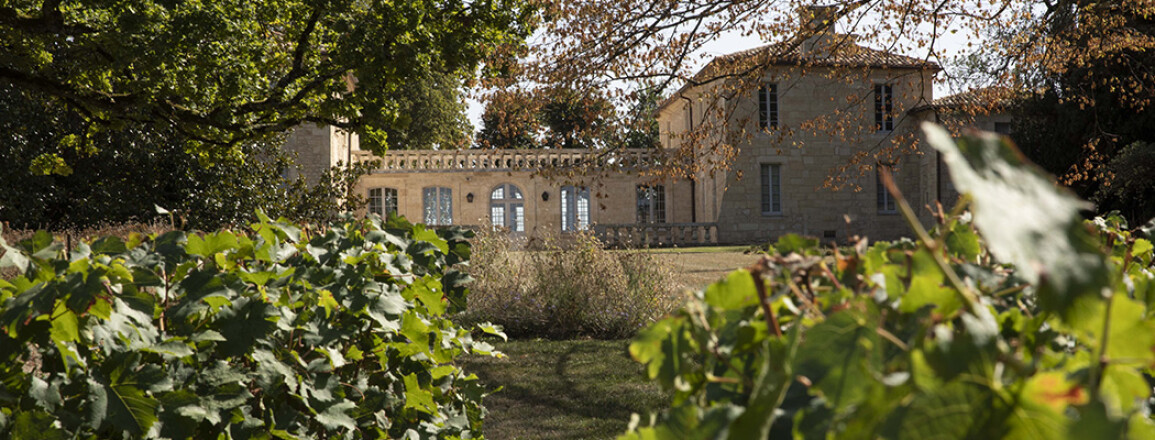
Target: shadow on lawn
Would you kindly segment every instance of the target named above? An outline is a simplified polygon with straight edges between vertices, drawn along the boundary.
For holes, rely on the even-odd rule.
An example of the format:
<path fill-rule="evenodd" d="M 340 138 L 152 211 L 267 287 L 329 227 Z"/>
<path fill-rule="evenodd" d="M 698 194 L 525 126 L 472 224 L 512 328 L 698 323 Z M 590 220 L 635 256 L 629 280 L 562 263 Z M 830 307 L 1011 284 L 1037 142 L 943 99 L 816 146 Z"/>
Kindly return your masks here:
<path fill-rule="evenodd" d="M 643 417 L 668 405 L 668 397 L 654 384 L 644 380 L 642 366 L 629 358 L 627 351 L 628 341 L 513 341 L 496 345 L 509 357 L 502 359 L 469 358 L 463 364 L 466 371 L 476 373 L 489 389 L 504 388 L 484 400 L 490 414 L 485 421 L 485 437 L 493 439 L 611 439 L 625 432 L 631 413 L 640 413 Z"/>

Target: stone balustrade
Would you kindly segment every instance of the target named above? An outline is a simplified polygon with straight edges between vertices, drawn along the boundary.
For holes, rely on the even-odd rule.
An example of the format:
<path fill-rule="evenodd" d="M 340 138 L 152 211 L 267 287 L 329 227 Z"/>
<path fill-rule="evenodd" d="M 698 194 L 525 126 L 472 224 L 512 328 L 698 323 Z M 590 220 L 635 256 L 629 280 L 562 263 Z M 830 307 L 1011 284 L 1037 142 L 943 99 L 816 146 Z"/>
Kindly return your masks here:
<path fill-rule="evenodd" d="M 718 243 L 718 228 L 716 223 L 651 223 L 647 224 L 594 224 L 594 231 L 606 247 L 635 247 L 705 245 Z"/>
<path fill-rule="evenodd" d="M 382 161 L 375 173 L 467 171 L 506 171 L 513 170 L 534 171 L 546 168 L 563 168 L 581 166 L 596 166 L 604 168 L 635 168 L 652 166 L 660 163 L 663 151 L 650 149 L 592 150 L 583 149 L 564 150 L 471 149 L 467 150 L 403 150 L 389 151 L 381 158 L 367 151 L 353 151 L 353 161 L 357 163 L 378 160 Z"/>

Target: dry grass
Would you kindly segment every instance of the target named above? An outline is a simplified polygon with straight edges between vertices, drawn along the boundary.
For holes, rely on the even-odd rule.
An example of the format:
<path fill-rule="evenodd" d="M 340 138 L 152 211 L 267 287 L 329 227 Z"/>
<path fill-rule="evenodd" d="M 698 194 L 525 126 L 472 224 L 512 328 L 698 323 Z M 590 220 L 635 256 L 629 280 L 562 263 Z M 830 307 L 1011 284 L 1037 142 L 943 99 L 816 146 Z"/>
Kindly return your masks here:
<path fill-rule="evenodd" d="M 49 231 L 59 241 L 68 241 L 68 240 L 89 242 L 100 237 L 115 236 L 126 240 L 133 233 L 145 235 L 156 233 L 162 233 L 171 230 L 169 226 L 160 222 L 155 222 L 150 224 L 140 223 L 128 223 L 106 224 L 88 227 L 81 229 L 69 229 L 58 231 Z M 9 244 L 32 237 L 38 231 L 30 229 L 13 230 L 5 226 L 0 234 Z"/>
<path fill-rule="evenodd" d="M 663 316 L 676 307 L 678 298 L 669 268 L 654 256 L 645 251 L 607 251 L 592 234 L 574 234 L 563 237 L 546 237 L 536 244 L 537 250 L 523 250 L 505 234 L 482 231 L 474 242 L 470 273 L 477 281 L 472 284 L 467 311 L 457 319 L 464 325 L 480 322 L 491 322 L 502 326 L 510 336 L 562 339 L 577 337 L 613 339 L 631 336 L 643 326 Z"/>
<path fill-rule="evenodd" d="M 662 251 L 652 253 L 653 257 L 667 267 L 673 274 L 672 281 L 679 291 L 703 289 L 710 284 L 723 278 L 727 274 L 737 269 L 746 267 L 757 261 L 760 256 L 756 254 L 746 254 L 741 251 L 732 249 L 703 251 L 688 250 L 678 251 Z"/>

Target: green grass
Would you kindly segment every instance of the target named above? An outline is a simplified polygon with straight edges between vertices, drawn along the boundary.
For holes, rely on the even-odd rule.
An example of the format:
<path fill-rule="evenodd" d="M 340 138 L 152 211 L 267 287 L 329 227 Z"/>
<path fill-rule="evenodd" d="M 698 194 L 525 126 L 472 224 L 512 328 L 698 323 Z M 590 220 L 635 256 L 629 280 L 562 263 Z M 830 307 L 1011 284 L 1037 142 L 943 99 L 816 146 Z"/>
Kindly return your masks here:
<path fill-rule="evenodd" d="M 503 388 L 484 400 L 489 413 L 484 423 L 484 436 L 491 439 L 612 439 L 625 432 L 632 413 L 639 413 L 647 420 L 649 412 L 655 412 L 668 405 L 668 397 L 657 385 L 644 379 L 642 366 L 631 359 L 627 353 L 628 341 L 575 340 L 570 341 L 523 340 L 494 344 L 508 357 L 501 359 L 482 357 L 466 357 L 461 362 L 464 370 L 477 374 L 489 389 Z"/>

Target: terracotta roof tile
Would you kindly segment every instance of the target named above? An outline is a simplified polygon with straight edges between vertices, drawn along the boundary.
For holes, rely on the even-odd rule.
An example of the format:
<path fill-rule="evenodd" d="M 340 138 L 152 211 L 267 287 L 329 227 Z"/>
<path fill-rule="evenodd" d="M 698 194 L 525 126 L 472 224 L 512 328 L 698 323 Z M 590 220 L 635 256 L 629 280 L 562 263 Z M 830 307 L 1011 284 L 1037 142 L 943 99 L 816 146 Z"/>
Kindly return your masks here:
<path fill-rule="evenodd" d="M 806 65 L 830 67 L 862 67 L 928 69 L 939 70 L 938 64 L 934 62 L 870 48 L 857 44 L 853 35 L 840 34 L 829 37 L 832 41 L 828 45 L 833 50 L 813 49 L 803 52 L 804 44 L 770 44 L 729 54 L 723 55 L 717 58 L 727 61 L 760 56 L 771 56 L 763 62 L 769 65 Z M 785 53 L 778 53 L 788 48 Z"/>
<path fill-rule="evenodd" d="M 1016 98 L 1012 90 L 1002 87 L 986 87 L 970 89 L 966 91 L 936 99 L 930 104 L 920 106 L 910 109 L 911 113 L 929 110 L 957 110 L 970 108 L 975 109 L 986 109 L 1005 108 L 1010 106 Z"/>
<path fill-rule="evenodd" d="M 918 69 L 941 70 L 940 66 L 932 61 L 896 54 L 863 46 L 856 43 L 857 36 L 846 34 L 834 34 L 819 40 L 826 42 L 820 45 L 797 41 L 765 45 L 716 57 L 692 77 L 696 80 L 703 81 L 711 78 L 721 69 L 725 69 L 727 64 L 734 64 L 751 62 L 766 66 L 797 66 L 902 69 Z M 689 82 L 659 104 L 659 111 L 674 102 L 678 96 L 693 87 Z"/>

